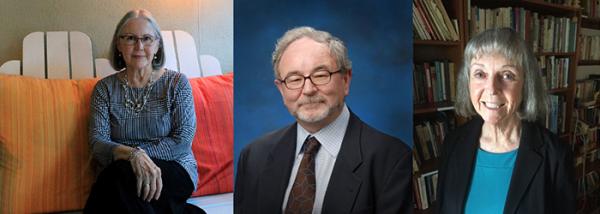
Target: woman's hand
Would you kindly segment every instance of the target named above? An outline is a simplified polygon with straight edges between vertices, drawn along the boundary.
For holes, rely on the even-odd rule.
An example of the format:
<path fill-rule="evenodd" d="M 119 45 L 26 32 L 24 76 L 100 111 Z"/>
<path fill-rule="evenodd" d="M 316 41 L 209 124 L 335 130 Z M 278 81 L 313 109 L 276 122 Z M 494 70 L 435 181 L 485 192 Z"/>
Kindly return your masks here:
<path fill-rule="evenodd" d="M 137 148 L 138 150 L 133 152 L 131 155 L 130 160 L 131 165 L 136 176 L 137 186 L 137 195 L 142 198 L 142 200 L 149 202 L 153 199 L 157 201 L 160 196 L 163 186 L 162 182 L 161 171 L 159 167 L 151 160 L 144 150 Z"/>

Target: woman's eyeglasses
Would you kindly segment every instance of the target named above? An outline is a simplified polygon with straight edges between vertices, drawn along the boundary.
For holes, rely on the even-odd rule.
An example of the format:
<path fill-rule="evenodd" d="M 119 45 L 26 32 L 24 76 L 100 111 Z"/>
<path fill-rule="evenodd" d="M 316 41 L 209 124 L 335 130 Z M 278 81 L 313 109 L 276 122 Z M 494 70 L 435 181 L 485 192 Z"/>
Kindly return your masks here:
<path fill-rule="evenodd" d="M 124 34 L 126 35 L 121 35 L 119 36 L 120 42 L 121 42 L 126 45 L 135 45 L 139 40 L 145 46 L 149 46 L 153 44 L 158 38 L 151 35 L 144 35 L 141 37 L 137 37 L 136 35 L 128 34 Z"/>

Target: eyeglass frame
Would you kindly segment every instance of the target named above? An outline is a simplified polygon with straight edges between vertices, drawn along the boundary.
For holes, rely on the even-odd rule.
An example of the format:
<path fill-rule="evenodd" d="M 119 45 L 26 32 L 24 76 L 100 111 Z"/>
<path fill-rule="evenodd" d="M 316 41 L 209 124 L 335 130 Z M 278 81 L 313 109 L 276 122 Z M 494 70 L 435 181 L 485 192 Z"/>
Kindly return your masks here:
<path fill-rule="evenodd" d="M 307 76 L 296 74 L 288 76 L 282 79 L 277 79 L 278 81 L 284 85 L 287 89 L 292 90 L 296 90 L 301 89 L 305 86 L 307 78 L 308 79 L 309 79 L 313 85 L 317 86 L 324 85 L 325 85 L 331 82 L 331 78 L 333 74 L 340 73 L 341 73 L 342 69 L 342 68 L 339 69 L 335 71 L 324 70 L 322 71 L 326 71 L 329 75 L 329 78 L 327 82 L 326 83 L 318 84 L 314 83 L 312 76 L 314 74 L 318 72 L 314 72 L 310 74 Z M 286 79 L 293 76 L 300 76 L 304 78 L 302 81 L 302 85 L 297 88 L 291 88 L 287 86 Z"/>
<path fill-rule="evenodd" d="M 149 34 L 145 34 L 140 37 L 134 34 L 123 34 L 118 36 L 119 40 L 122 40 L 126 38 L 124 37 L 132 37 L 134 38 L 134 42 L 131 44 L 126 43 L 128 42 L 123 42 L 124 45 L 131 46 L 135 45 L 139 42 L 141 42 L 143 46 L 149 46 L 153 45 L 156 41 L 160 40 L 160 37 Z M 149 44 L 145 44 L 143 41 L 143 40 L 146 36 L 147 37 L 151 38 L 151 42 Z"/>

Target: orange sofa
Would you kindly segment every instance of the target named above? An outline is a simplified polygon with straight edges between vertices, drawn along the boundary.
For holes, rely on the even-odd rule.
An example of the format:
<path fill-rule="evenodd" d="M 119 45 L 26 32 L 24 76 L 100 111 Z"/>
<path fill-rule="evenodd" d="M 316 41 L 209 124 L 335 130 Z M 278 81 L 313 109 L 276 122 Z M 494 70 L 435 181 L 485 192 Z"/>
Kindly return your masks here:
<path fill-rule="evenodd" d="M 94 179 L 94 175 L 88 143 L 89 104 L 92 90 L 98 79 L 72 80 L 52 80 L 10 75 L 0 75 L 0 213 L 31 213 L 82 210 Z M 192 196 L 203 196 L 233 191 L 233 73 L 224 75 L 189 79 L 193 92 L 197 121 L 197 127 L 192 147 L 198 163 L 198 188 Z"/>

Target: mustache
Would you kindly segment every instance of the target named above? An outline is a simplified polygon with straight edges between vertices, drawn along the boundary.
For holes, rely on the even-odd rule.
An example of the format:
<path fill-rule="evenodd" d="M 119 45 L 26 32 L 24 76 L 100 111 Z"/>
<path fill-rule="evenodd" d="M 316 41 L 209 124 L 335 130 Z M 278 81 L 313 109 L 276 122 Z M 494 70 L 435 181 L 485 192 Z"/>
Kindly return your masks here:
<path fill-rule="evenodd" d="M 321 96 L 317 95 L 309 97 L 304 97 L 299 100 L 298 101 L 298 105 L 300 105 L 316 103 L 324 102 L 325 100 L 325 98 Z"/>

